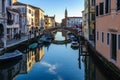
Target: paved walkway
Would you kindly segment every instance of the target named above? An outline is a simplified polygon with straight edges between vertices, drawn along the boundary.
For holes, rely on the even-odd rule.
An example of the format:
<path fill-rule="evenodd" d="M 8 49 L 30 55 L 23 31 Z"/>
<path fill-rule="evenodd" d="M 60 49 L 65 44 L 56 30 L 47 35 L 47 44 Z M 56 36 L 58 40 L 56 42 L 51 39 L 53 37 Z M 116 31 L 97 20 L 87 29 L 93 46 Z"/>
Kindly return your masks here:
<path fill-rule="evenodd" d="M 9 41 L 7 41 L 6 46 L 7 47 L 9 47 L 20 43 L 24 41 L 28 40 L 28 36 L 26 35 L 25 35 L 20 38 L 22 39 L 13 39 Z"/>
<path fill-rule="evenodd" d="M 24 35 L 20 37 L 22 38 L 20 39 L 13 39 L 6 42 L 6 48 L 7 48 L 20 43 L 24 41 L 28 40 L 28 35 Z M 0 51 L 4 49 L 5 48 L 0 48 Z"/>
<path fill-rule="evenodd" d="M 13 46 L 20 43 L 25 41 L 28 40 L 28 35 L 24 35 L 20 37 L 22 38 L 20 39 L 13 39 L 6 42 L 6 48 Z M 34 36 L 34 34 L 32 34 L 31 37 L 32 39 Z M 0 48 L 0 51 L 4 49 L 5 48 Z"/>

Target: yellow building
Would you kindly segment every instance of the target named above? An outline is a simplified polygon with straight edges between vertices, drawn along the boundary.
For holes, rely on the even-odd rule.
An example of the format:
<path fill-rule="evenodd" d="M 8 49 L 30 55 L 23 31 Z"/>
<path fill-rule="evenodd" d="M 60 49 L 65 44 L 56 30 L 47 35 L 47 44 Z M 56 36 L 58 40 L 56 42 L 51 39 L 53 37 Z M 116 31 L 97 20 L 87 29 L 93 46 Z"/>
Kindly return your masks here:
<path fill-rule="evenodd" d="M 30 6 L 34 8 L 35 12 L 35 27 L 38 27 L 39 30 L 41 27 L 44 27 L 44 11 L 41 9 L 37 7 L 33 6 Z"/>
<path fill-rule="evenodd" d="M 84 12 L 85 22 L 84 25 L 85 23 L 84 30 L 85 28 L 84 32 L 85 31 L 84 33 L 84 37 L 88 40 L 94 40 L 95 28 L 95 0 L 85 0 L 84 3 L 85 1 L 84 6 L 85 6 L 84 9 L 85 7 Z"/>
<path fill-rule="evenodd" d="M 51 17 L 50 17 L 47 15 L 45 15 L 44 18 L 44 23 L 45 29 L 49 29 L 55 27 L 55 16 Z"/>
<path fill-rule="evenodd" d="M 17 2 L 17 0 L 12 0 L 12 4 L 13 3 Z"/>

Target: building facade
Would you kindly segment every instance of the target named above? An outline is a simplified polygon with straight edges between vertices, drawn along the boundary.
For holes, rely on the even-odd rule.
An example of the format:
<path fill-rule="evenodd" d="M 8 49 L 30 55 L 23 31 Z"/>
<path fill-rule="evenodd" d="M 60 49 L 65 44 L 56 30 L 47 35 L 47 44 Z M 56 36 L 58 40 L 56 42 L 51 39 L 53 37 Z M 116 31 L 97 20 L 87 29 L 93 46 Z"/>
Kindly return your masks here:
<path fill-rule="evenodd" d="M 20 28 L 19 27 L 19 12 L 15 9 L 14 9 L 11 7 L 7 7 L 7 26 L 6 24 L 7 28 L 7 36 L 6 34 L 7 38 L 6 39 L 7 41 L 15 38 L 16 36 L 16 39 L 19 35 Z"/>
<path fill-rule="evenodd" d="M 13 4 L 18 1 L 16 0 L 12 0 L 12 4 Z"/>
<path fill-rule="evenodd" d="M 85 26 L 84 27 L 85 31 L 84 34 L 86 39 L 89 40 L 94 40 L 95 34 L 94 36 L 95 32 L 95 0 L 85 0 L 84 3 L 84 9 L 85 7 L 84 12 L 86 22 L 85 20 Z"/>
<path fill-rule="evenodd" d="M 120 70 L 120 56 L 119 58 L 120 54 L 120 21 L 119 23 L 120 15 L 120 0 L 96 0 L 96 50 L 104 57 L 110 62 L 117 66 Z"/>
<path fill-rule="evenodd" d="M 29 5 L 34 8 L 35 12 L 35 26 L 39 29 L 44 28 L 44 11 L 40 8 L 33 6 Z"/>
<path fill-rule="evenodd" d="M 15 2 L 17 3 L 14 3 L 14 8 L 18 10 L 19 10 L 20 14 L 20 18 L 21 16 L 20 21 L 20 28 L 22 33 L 25 34 L 27 34 L 30 30 L 33 34 L 34 33 L 36 28 L 39 29 L 42 27 L 44 27 L 44 11 L 41 9 L 37 7 L 30 5 L 19 2 Z"/>
<path fill-rule="evenodd" d="M 0 37 L 1 35 L 0 40 L 0 44 L 1 42 L 0 46 L 5 48 L 6 46 L 6 41 L 9 40 L 13 39 L 15 34 L 18 33 L 19 33 L 19 15 L 18 11 L 12 8 L 13 7 L 12 2 L 12 0 L 1 0 L 0 2 L 1 6 L 0 4 L 1 8 L 0 6 L 0 35 L 1 33 Z"/>
<path fill-rule="evenodd" d="M 82 22 L 82 17 L 67 17 L 67 27 L 77 28 L 81 28 Z"/>
<path fill-rule="evenodd" d="M 86 26 L 85 22 L 86 24 L 85 15 L 84 11 L 82 11 L 82 36 L 86 36 L 84 35 L 85 29 L 84 27 Z"/>
<path fill-rule="evenodd" d="M 8 5 L 7 1 L 9 0 L 0 0 L 0 48 L 4 48 L 2 47 L 6 46 L 6 36 L 5 36 L 7 28 L 6 30 L 6 23 L 7 17 L 6 12 L 6 8 Z"/>
<path fill-rule="evenodd" d="M 55 16 L 51 17 L 52 16 L 45 15 L 44 18 L 44 23 L 45 29 L 49 29 L 55 27 Z"/>
<path fill-rule="evenodd" d="M 19 11 L 20 15 L 20 27 L 21 33 L 26 34 L 30 31 L 34 31 L 35 25 L 35 9 L 30 5 L 25 4 L 23 3 L 17 2 L 12 5 L 14 5 L 13 8 L 17 9 Z"/>

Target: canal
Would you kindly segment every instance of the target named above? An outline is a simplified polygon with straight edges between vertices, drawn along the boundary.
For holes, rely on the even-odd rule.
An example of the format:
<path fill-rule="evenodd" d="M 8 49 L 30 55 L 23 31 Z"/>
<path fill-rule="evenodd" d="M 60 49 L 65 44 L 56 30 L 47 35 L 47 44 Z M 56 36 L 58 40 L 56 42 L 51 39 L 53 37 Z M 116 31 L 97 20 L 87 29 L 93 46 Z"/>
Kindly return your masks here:
<path fill-rule="evenodd" d="M 39 47 L 34 50 L 28 50 L 26 49 L 21 52 L 23 52 L 23 56 L 22 60 L 17 61 L 13 62 L 10 63 L 0 67 L 0 80 L 108 80 L 99 68 L 94 62 L 91 56 L 90 55 L 84 56 L 80 56 L 80 49 L 72 49 L 71 47 L 71 43 L 65 44 L 55 44 L 49 43 L 51 44 L 45 44 L 41 47 Z M 58 32 L 57 31 L 55 40 L 63 40 L 65 39 L 61 32 Z"/>

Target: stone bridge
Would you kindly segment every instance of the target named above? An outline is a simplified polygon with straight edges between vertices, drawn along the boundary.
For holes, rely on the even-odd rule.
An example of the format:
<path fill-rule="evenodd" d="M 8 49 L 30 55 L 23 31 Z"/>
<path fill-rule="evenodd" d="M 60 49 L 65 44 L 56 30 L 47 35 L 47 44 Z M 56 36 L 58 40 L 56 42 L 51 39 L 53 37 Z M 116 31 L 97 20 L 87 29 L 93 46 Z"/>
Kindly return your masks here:
<path fill-rule="evenodd" d="M 72 33 L 77 36 L 78 36 L 78 31 L 76 29 L 65 27 L 57 27 L 53 28 L 45 30 L 45 33 L 47 31 L 51 33 L 55 32 L 53 31 L 62 30 L 66 30 Z"/>

